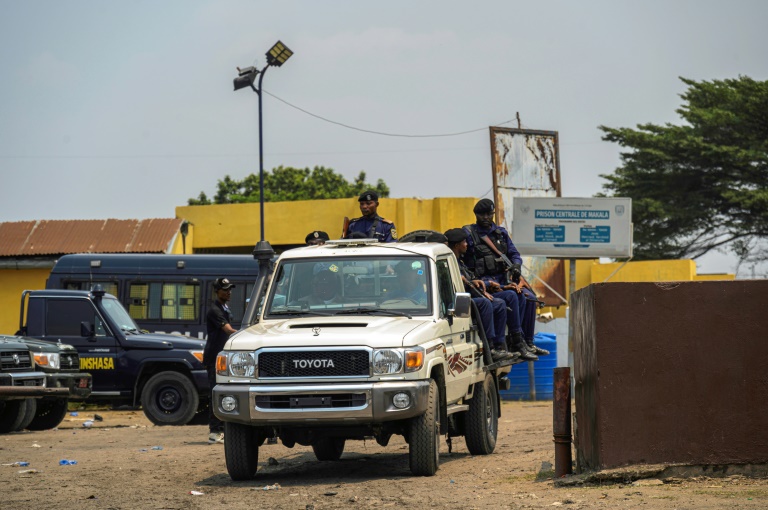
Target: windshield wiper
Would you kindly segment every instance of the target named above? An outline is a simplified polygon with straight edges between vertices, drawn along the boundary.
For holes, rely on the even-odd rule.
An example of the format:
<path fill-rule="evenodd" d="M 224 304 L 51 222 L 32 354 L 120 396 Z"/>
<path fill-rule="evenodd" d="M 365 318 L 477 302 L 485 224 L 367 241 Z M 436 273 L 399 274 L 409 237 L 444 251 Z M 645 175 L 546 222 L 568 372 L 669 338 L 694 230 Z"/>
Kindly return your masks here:
<path fill-rule="evenodd" d="M 322 312 L 313 310 L 286 310 L 282 311 L 274 311 L 267 314 L 272 316 L 279 315 L 306 315 L 327 316 L 331 316 L 332 314 L 326 312 Z"/>
<path fill-rule="evenodd" d="M 401 316 L 409 318 L 407 319 L 412 319 L 412 316 L 408 313 L 396 310 L 370 307 L 358 307 L 360 308 L 347 309 L 336 312 L 336 315 L 368 314 L 372 314 L 379 313 L 386 315 L 395 316 Z"/>

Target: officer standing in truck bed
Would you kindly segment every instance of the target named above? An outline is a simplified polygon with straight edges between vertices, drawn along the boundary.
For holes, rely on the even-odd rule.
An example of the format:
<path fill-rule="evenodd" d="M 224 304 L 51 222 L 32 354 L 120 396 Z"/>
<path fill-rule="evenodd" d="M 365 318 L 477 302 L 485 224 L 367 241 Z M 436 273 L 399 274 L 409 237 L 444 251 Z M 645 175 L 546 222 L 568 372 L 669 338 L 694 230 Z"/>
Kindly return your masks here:
<path fill-rule="evenodd" d="M 383 218 L 377 214 L 379 196 L 377 192 L 373 190 L 369 190 L 362 193 L 359 197 L 359 205 L 362 215 L 361 217 L 350 220 L 349 225 L 344 234 L 344 238 L 350 238 L 351 234 L 356 233 L 361 233 L 367 238 L 376 238 L 380 242 L 397 242 L 397 233 L 396 228 L 393 222 Z"/>

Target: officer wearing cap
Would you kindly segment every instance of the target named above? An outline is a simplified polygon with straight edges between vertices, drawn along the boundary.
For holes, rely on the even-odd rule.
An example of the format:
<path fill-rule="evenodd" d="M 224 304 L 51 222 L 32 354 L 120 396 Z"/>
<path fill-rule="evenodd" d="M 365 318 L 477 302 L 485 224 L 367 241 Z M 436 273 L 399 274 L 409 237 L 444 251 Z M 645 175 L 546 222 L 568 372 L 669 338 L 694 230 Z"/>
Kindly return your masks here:
<path fill-rule="evenodd" d="M 316 245 L 321 245 L 325 244 L 325 242 L 329 240 L 329 236 L 326 232 L 320 231 L 313 231 L 308 234 L 305 238 L 305 242 L 307 246 Z"/>
<path fill-rule="evenodd" d="M 377 210 L 379 203 L 379 197 L 377 191 L 369 190 L 362 193 L 358 199 L 362 216 L 351 220 L 345 234 L 344 238 L 351 238 L 351 234 L 358 232 L 363 234 L 367 238 L 376 238 L 380 242 L 397 242 L 397 236 L 396 227 L 392 221 L 384 219 L 377 214 Z"/>
<path fill-rule="evenodd" d="M 237 331 L 231 326 L 232 314 L 227 304 L 230 300 L 232 289 L 236 287 L 226 278 L 217 278 L 213 284 L 215 299 L 206 316 L 206 324 L 208 337 L 204 348 L 203 363 L 207 370 L 209 385 L 212 390 L 216 383 L 216 357 L 223 348 L 230 335 Z M 213 414 L 213 406 L 212 403 L 209 407 L 209 444 L 223 443 L 223 422 Z"/>
<path fill-rule="evenodd" d="M 549 354 L 547 351 L 534 346 L 533 341 L 536 314 L 535 309 L 535 295 L 520 274 L 520 268 L 522 264 L 522 257 L 514 245 L 506 229 L 494 223 L 495 209 L 494 201 L 482 198 L 473 208 L 477 222 L 463 227 L 467 235 L 467 251 L 464 259 L 468 267 L 486 283 L 487 290 L 493 294 L 498 294 L 506 303 L 510 311 L 518 311 L 522 331 L 510 331 L 510 350 L 520 352 L 522 359 L 533 361 L 538 359 L 537 354 Z M 496 252 L 506 255 L 513 265 L 512 269 L 508 268 Z M 510 269 L 520 282 L 510 281 L 507 274 Z M 495 249 L 488 244 L 494 245 Z"/>

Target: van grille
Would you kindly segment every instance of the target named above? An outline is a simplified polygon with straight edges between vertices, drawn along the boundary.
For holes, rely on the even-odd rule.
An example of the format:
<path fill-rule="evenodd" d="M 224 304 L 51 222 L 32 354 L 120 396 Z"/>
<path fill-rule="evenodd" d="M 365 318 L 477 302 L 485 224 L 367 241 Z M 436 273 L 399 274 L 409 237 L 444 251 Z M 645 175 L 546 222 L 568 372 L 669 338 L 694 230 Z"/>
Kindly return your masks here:
<path fill-rule="evenodd" d="M 258 359 L 259 378 L 278 378 L 337 377 L 370 377 L 370 353 L 366 350 L 324 350 L 322 351 L 273 351 L 260 353 Z"/>
<path fill-rule="evenodd" d="M 0 351 L 0 369 L 4 371 L 14 371 L 29 370 L 32 366 L 32 361 L 28 351 Z"/>

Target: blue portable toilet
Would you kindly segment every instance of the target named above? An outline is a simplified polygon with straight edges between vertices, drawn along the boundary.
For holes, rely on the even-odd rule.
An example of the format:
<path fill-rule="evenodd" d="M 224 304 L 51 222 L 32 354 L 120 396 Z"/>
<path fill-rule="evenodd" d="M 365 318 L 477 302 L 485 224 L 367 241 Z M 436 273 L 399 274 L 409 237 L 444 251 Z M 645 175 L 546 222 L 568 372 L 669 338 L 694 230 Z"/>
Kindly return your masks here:
<path fill-rule="evenodd" d="M 551 352 L 546 356 L 540 356 L 538 361 L 533 363 L 535 384 L 536 400 L 553 400 L 553 369 L 557 367 L 557 339 L 555 333 L 536 333 L 533 338 L 536 345 Z M 505 376 L 510 382 L 510 389 L 500 391 L 501 399 L 506 400 L 531 400 L 528 367 L 528 362 L 514 365 L 509 373 Z"/>

